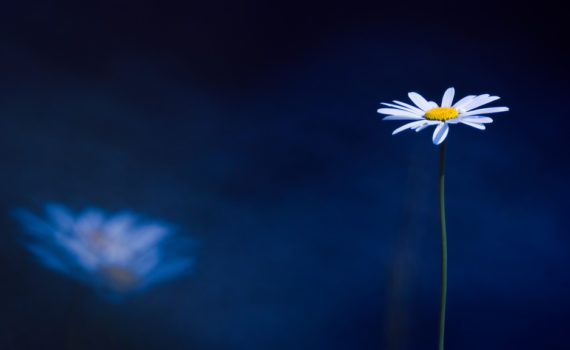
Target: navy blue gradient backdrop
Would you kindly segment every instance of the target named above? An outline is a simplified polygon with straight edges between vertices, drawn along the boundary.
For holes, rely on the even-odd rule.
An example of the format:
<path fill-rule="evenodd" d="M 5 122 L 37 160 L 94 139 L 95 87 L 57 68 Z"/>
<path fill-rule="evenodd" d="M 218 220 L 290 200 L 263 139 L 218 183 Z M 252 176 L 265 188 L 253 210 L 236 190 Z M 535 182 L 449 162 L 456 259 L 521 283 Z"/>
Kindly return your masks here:
<path fill-rule="evenodd" d="M 438 102 L 447 86 L 455 86 L 458 95 L 489 93 L 503 97 L 498 104 L 511 107 L 483 132 L 458 124 L 448 136 L 447 195 L 449 266 L 447 349 L 570 349 L 570 289 L 569 184 L 568 41 L 565 13 L 550 3 L 438 2 L 270 2 L 218 0 L 213 2 L 37 1 L 2 2 L 0 9 L 0 201 L 2 232 L 0 239 L 0 349 L 422 349 L 435 349 L 439 303 L 439 231 L 437 197 L 438 149 L 431 142 L 431 132 L 391 134 L 399 122 L 382 122 L 376 112 L 380 101 L 403 100 L 411 90 Z M 192 277 L 156 287 L 117 304 L 104 301 L 89 289 L 39 266 L 20 244 L 21 231 L 9 212 L 19 206 L 39 211 L 44 202 L 56 200 L 78 210 L 92 204 L 111 210 L 129 209 L 178 224 L 180 231 L 198 240 L 197 260 Z"/>

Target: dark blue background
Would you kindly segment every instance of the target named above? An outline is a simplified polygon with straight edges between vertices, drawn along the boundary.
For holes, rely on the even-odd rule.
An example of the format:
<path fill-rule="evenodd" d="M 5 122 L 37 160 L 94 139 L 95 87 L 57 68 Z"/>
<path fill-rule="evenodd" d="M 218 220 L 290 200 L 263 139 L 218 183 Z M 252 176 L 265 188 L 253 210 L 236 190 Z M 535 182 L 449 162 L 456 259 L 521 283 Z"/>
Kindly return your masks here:
<path fill-rule="evenodd" d="M 218 0 L 210 2 L 3 1 L 0 10 L 0 202 L 2 230 L 0 249 L 0 349 L 435 349 L 439 303 L 439 234 L 437 200 L 437 148 L 431 144 L 431 131 L 390 136 L 400 122 L 382 122 L 375 112 L 380 101 L 405 100 L 407 91 L 417 91 L 438 102 L 447 86 L 454 86 L 459 95 L 488 93 L 501 96 L 500 104 L 511 107 L 483 132 L 461 125 L 452 128 L 448 138 L 447 195 L 449 266 L 447 349 L 570 349 L 570 299 L 568 213 L 569 184 L 568 41 L 565 12 L 546 1 L 534 4 L 485 2 L 241 1 Z M 119 304 L 101 301 L 91 290 L 39 267 L 18 242 L 21 232 L 9 213 L 15 206 L 40 210 L 44 201 L 62 201 L 76 210 L 92 204 L 111 210 L 127 208 L 179 224 L 183 232 L 200 242 L 193 277 L 155 288 Z"/>

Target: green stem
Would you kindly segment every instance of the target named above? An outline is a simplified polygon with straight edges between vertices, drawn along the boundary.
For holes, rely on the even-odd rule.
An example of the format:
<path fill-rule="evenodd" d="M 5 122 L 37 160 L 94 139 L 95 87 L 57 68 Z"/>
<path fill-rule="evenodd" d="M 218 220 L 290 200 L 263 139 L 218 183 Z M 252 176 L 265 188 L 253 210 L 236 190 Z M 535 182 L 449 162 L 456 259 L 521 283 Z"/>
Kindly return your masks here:
<path fill-rule="evenodd" d="M 445 152 L 445 148 L 446 142 L 444 141 L 440 146 L 439 182 L 439 194 L 440 214 L 441 236 L 441 283 L 440 306 L 439 331 L 439 342 L 438 349 L 443 350 L 444 348 L 445 315 L 446 305 L 447 283 L 447 242 L 444 199 L 444 174 Z"/>

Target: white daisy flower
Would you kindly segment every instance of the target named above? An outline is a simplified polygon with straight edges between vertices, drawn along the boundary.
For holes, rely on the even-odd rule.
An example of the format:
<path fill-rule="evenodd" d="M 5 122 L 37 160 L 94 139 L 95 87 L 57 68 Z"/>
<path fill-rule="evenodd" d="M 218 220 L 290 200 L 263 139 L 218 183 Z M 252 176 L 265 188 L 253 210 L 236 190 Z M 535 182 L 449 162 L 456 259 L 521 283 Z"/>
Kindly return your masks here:
<path fill-rule="evenodd" d="M 189 243 L 188 239 L 176 239 L 176 248 L 171 247 L 167 251 L 168 243 L 173 243 L 172 230 L 169 225 L 156 221 L 139 222 L 136 214 L 129 212 L 122 212 L 109 217 L 100 209 L 88 209 L 75 217 L 65 206 L 58 204 L 48 204 L 45 208 L 47 216 L 45 221 L 27 210 L 17 210 L 16 217 L 25 229 L 36 240 L 24 244 L 46 267 L 90 285 L 98 287 L 101 291 L 117 295 L 143 289 L 149 286 L 180 275 L 187 272 L 192 263 L 192 259 L 186 256 L 180 256 L 171 249 L 180 250 Z"/>
<path fill-rule="evenodd" d="M 432 139 L 435 145 L 441 144 L 446 138 L 448 134 L 450 124 L 454 124 L 461 123 L 481 130 L 485 130 L 485 124 L 492 123 L 493 119 L 484 115 L 488 114 L 508 111 L 509 107 L 499 107 L 477 108 L 499 99 L 499 96 L 490 96 L 489 94 L 475 95 L 468 95 L 453 104 L 453 100 L 455 92 L 454 88 L 450 87 L 445 92 L 440 106 L 436 103 L 432 101 L 428 101 L 418 93 L 414 92 L 410 92 L 408 96 L 415 106 L 399 101 L 393 101 L 395 104 L 387 103 L 380 103 L 391 108 L 381 108 L 377 110 L 378 113 L 388 115 L 382 120 L 409 120 L 412 121 L 394 130 L 393 135 L 405 130 L 410 129 L 418 132 L 430 126 L 436 126 Z"/>

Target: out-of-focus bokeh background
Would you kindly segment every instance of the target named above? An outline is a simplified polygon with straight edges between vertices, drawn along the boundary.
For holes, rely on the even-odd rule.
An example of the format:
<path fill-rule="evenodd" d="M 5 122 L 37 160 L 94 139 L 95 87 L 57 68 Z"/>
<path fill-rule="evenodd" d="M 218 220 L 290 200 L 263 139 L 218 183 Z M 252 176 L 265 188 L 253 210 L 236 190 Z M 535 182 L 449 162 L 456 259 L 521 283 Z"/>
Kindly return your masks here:
<path fill-rule="evenodd" d="M 181 2 L 137 1 L 33 1 L 3 2 L 0 8 L 0 267 L 0 349 L 435 349 L 439 303 L 439 235 L 437 197 L 437 148 L 431 144 L 431 130 L 390 135 L 401 122 L 382 122 L 376 112 L 380 101 L 405 100 L 407 91 L 416 91 L 437 102 L 449 85 L 460 95 L 489 93 L 503 97 L 497 104 L 511 107 L 483 132 L 458 124 L 448 136 L 447 195 L 449 266 L 447 349 L 570 349 L 570 247 L 568 205 L 570 195 L 567 14 L 547 1 L 528 6 L 520 3 L 434 1 L 411 2 L 351 1 L 241 1 Z M 22 246 L 22 230 L 11 214 L 15 207 L 40 212 L 47 201 L 59 201 L 76 210 L 92 205 L 114 211 L 126 208 L 175 223 L 180 233 L 197 240 L 196 258 L 192 276 L 155 287 L 116 303 L 100 298 L 92 289 L 42 267 Z"/>

